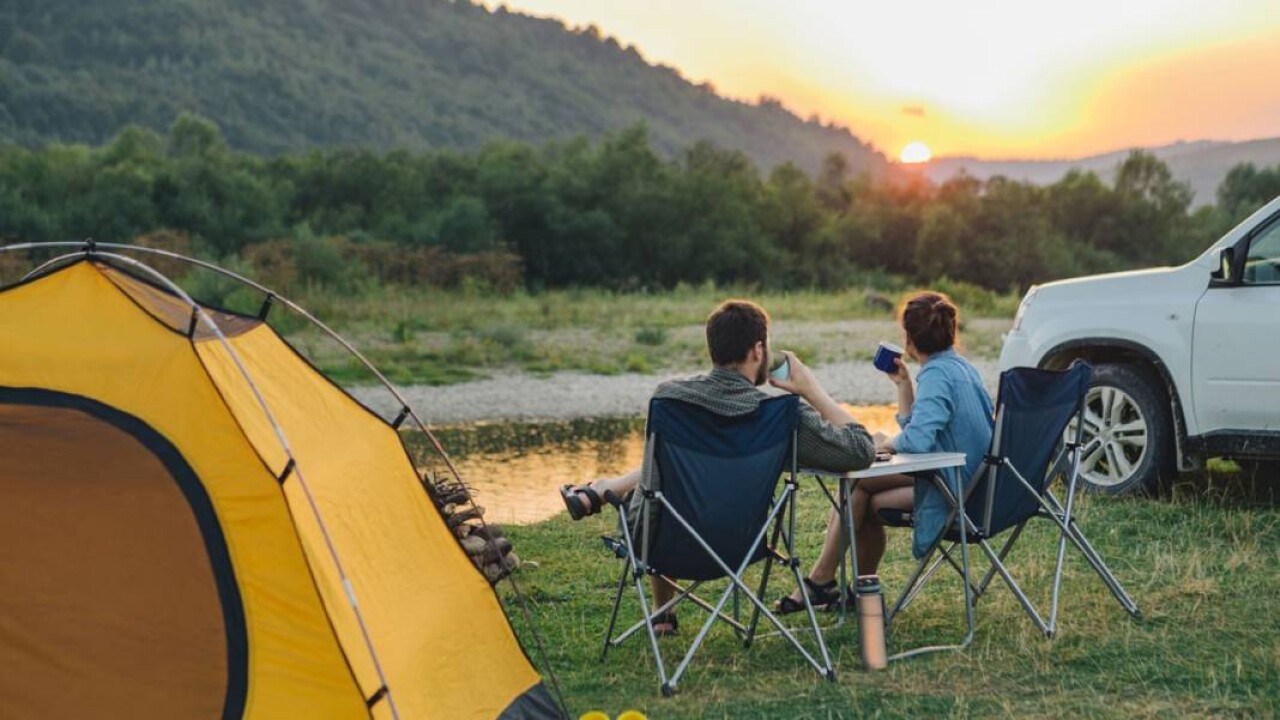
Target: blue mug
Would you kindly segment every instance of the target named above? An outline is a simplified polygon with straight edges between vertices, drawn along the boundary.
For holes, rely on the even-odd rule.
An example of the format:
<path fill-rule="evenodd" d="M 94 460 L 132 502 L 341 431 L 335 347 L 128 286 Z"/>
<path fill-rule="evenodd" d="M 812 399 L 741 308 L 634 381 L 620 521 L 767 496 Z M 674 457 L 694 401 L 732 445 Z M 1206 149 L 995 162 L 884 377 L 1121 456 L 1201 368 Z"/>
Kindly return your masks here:
<path fill-rule="evenodd" d="M 894 344 L 886 342 L 880 342 L 873 359 L 873 364 L 878 370 L 890 374 L 897 373 L 897 366 L 894 361 L 901 357 L 903 353 L 902 348 Z"/>

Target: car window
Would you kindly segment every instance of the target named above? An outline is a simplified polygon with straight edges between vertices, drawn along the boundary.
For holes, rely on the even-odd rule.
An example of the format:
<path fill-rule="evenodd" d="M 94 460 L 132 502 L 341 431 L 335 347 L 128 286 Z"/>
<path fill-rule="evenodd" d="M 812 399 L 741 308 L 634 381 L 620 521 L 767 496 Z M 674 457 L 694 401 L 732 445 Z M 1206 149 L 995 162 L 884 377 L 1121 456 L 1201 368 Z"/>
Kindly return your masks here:
<path fill-rule="evenodd" d="M 1248 284 L 1280 284 L 1280 221 L 1272 222 L 1261 234 L 1251 239 L 1243 275 L 1243 283 Z"/>

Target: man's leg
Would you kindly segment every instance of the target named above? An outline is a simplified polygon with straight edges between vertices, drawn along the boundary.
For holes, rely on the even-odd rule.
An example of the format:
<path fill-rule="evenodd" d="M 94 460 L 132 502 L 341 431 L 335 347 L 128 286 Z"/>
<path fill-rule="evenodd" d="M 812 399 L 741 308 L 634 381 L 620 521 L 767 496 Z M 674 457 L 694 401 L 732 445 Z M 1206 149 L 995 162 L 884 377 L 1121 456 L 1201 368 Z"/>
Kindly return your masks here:
<path fill-rule="evenodd" d="M 671 600 L 675 591 L 671 584 L 660 576 L 655 575 L 650 577 L 654 604 L 651 611 L 655 610 Z M 654 622 L 654 631 L 661 635 L 673 632 L 676 628 L 672 619 L 665 622 Z M 674 617 L 674 608 L 669 613 Z"/>
<path fill-rule="evenodd" d="M 624 497 L 634 489 L 639 483 L 641 476 L 641 468 L 636 468 L 624 474 L 611 478 L 601 478 L 590 483 L 590 487 L 603 497 L 606 491 L 612 491 L 620 498 Z"/>
<path fill-rule="evenodd" d="M 573 519 L 577 520 L 589 515 L 593 515 L 600 511 L 605 501 L 605 493 L 611 491 L 622 499 L 639 484 L 641 477 L 641 468 L 636 468 L 624 474 L 611 478 L 601 478 L 587 484 L 574 487 L 566 486 L 561 488 L 560 493 Z"/>

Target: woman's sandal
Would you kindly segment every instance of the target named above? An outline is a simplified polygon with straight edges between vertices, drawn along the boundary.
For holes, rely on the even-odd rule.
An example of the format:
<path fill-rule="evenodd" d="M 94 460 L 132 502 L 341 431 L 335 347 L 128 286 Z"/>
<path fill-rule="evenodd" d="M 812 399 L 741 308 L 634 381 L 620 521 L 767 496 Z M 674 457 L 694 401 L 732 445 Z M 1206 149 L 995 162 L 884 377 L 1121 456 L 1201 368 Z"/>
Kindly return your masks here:
<path fill-rule="evenodd" d="M 564 485 L 559 489 L 562 499 L 572 519 L 576 521 L 588 516 L 599 513 L 603 506 L 603 502 L 599 494 L 588 485 L 583 485 L 576 487 L 569 485 Z M 585 496 L 586 501 L 580 496 Z"/>
<path fill-rule="evenodd" d="M 671 611 L 667 611 L 658 615 L 653 618 L 652 623 L 654 634 L 658 637 L 668 637 L 677 634 L 678 630 L 678 620 L 676 614 Z"/>
<path fill-rule="evenodd" d="M 837 581 L 833 580 L 821 585 L 816 585 L 810 578 L 806 577 L 802 579 L 810 602 L 816 611 L 840 601 L 840 593 Z M 774 604 L 773 610 L 776 614 L 783 615 L 803 611 L 805 607 L 804 603 L 789 596 L 785 596 Z"/>

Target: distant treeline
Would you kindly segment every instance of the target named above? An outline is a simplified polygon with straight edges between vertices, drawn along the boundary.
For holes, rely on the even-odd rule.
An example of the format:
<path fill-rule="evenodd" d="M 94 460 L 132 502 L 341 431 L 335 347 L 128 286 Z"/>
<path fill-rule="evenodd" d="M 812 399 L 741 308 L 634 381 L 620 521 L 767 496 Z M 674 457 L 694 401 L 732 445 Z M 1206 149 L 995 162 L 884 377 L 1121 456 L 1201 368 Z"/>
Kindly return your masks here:
<path fill-rule="evenodd" d="M 854 274 L 877 270 L 928 282 L 945 276 L 1001 291 L 1072 275 L 1186 261 L 1255 207 L 1280 193 L 1280 168 L 1235 167 L 1219 188 L 1217 205 L 1189 213 L 1190 191 L 1153 155 L 1135 151 L 1121 165 L 1112 186 L 1090 173 L 1074 172 L 1048 187 L 996 178 L 984 182 L 964 176 L 936 185 L 909 171 L 881 180 L 852 175 L 841 156 L 831 155 L 816 178 L 784 163 L 765 176 L 742 154 L 700 142 L 668 161 L 654 149 L 643 126 L 611 135 L 596 143 L 580 140 L 542 146 L 497 142 L 475 152 L 390 152 L 330 150 L 268 158 L 230 151 L 213 123 L 185 115 L 165 135 L 130 127 L 104 147 L 51 145 L 39 150 L 0 147 L 0 236 L 9 241 L 46 241 L 88 238 L 180 245 L 223 262 L 246 264 L 279 282 L 345 285 L 365 281 L 451 285 L 471 279 L 499 289 L 590 286 L 629 290 L 705 282 L 782 287 L 842 287 Z"/>

